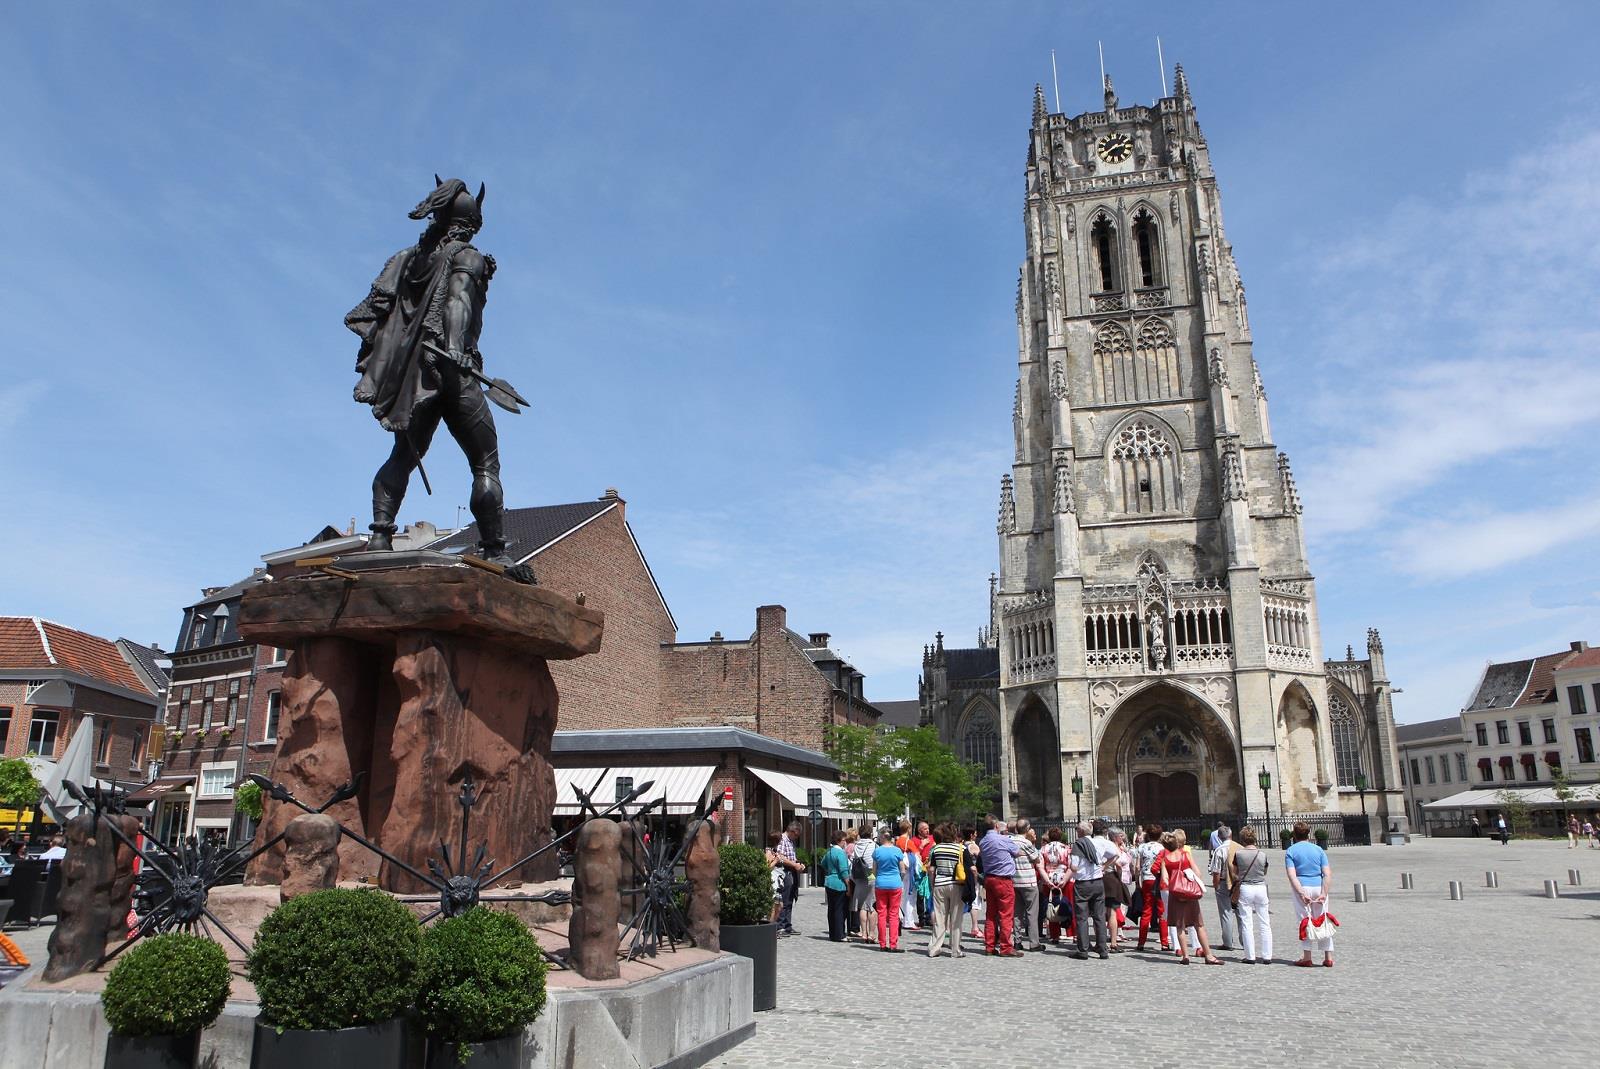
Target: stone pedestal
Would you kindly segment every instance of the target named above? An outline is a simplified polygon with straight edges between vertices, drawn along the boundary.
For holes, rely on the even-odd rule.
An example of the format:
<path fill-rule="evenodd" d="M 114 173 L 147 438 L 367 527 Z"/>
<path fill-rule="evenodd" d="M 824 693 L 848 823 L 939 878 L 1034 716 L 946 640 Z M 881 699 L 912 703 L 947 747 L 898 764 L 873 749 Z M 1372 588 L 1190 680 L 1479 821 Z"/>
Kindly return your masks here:
<path fill-rule="evenodd" d="M 499 869 L 548 841 L 555 788 L 548 755 L 557 719 L 557 696 L 546 661 L 582 656 L 600 649 L 602 614 L 542 588 L 521 585 L 438 554 L 404 554 L 405 567 L 385 568 L 381 552 L 339 560 L 355 577 L 313 573 L 253 587 L 241 600 L 240 635 L 289 649 L 280 708 L 279 745 L 271 774 L 307 805 L 319 806 L 342 784 L 367 773 L 358 795 L 327 810 L 339 823 L 423 872 L 443 839 L 456 856 L 461 832 L 460 785 L 469 775 L 480 791 L 469 831 L 473 848 L 484 840 Z M 375 878 L 385 889 L 414 894 L 427 886 L 344 835 L 338 840 L 339 879 Z M 285 876 L 281 845 L 252 861 L 246 882 L 278 885 Z M 259 836 L 279 835 L 301 811 L 267 798 Z M 553 853 L 509 876 L 533 882 L 556 875 Z"/>
<path fill-rule="evenodd" d="M 719 829 L 711 820 L 700 820 L 689 831 L 690 846 L 685 859 L 685 873 L 689 887 L 686 918 L 689 935 L 695 946 L 713 952 L 720 951 L 720 880 Z"/>
<path fill-rule="evenodd" d="M 126 938 L 133 880 L 133 850 L 115 838 L 109 827 L 113 822 L 131 841 L 138 836 L 139 820 L 124 814 L 107 814 L 97 817 L 92 809 L 69 819 L 66 824 L 67 854 L 63 862 L 63 879 L 58 898 L 58 920 L 48 942 L 49 961 L 43 975 L 49 981 L 63 980 L 94 968 L 108 946 Z"/>
<path fill-rule="evenodd" d="M 588 820 L 579 831 L 575 845 L 572 911 L 568 929 L 570 965 L 584 978 L 592 980 L 614 979 L 620 975 L 618 956 L 620 942 L 621 898 L 619 885 L 623 877 L 622 843 L 625 830 L 617 822 L 598 818 Z"/>

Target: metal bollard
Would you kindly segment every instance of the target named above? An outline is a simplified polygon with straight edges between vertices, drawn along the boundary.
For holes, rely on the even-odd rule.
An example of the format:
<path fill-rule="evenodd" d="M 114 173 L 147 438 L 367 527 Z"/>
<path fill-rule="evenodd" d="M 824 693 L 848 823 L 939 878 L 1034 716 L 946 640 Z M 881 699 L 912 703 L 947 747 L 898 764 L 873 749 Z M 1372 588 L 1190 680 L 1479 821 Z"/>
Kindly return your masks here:
<path fill-rule="evenodd" d="M 1555 899 L 1560 897 L 1559 887 L 1557 881 L 1548 879 L 1544 881 L 1544 897 L 1551 899 Z"/>
<path fill-rule="evenodd" d="M 1354 883 L 1354 901 L 1357 903 L 1364 903 L 1368 901 L 1367 888 L 1365 883 Z"/>
<path fill-rule="evenodd" d="M 1499 884 L 1498 875 L 1496 871 L 1491 870 L 1485 872 L 1485 888 L 1498 888 Z"/>
<path fill-rule="evenodd" d="M 1411 873 L 1401 872 L 1401 889 L 1414 889 L 1414 875 Z"/>
<path fill-rule="evenodd" d="M 1461 881 L 1453 880 L 1449 882 L 1449 893 L 1451 901 L 1463 901 L 1463 887 Z"/>
<path fill-rule="evenodd" d="M 1581 872 L 1577 869 L 1569 869 L 1568 874 L 1569 886 L 1581 886 Z"/>

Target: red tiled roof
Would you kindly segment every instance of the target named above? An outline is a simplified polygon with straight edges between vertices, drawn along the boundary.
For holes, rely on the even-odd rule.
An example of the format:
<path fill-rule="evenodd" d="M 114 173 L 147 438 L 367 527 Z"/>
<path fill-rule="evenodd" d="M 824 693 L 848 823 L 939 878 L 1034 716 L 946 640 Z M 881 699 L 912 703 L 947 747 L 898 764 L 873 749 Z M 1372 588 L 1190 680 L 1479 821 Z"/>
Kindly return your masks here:
<path fill-rule="evenodd" d="M 1568 654 L 1567 659 L 1558 664 L 1555 670 L 1562 670 L 1600 667 L 1600 646 Z"/>
<path fill-rule="evenodd" d="M 1512 703 L 1512 707 L 1536 705 L 1557 701 L 1552 672 L 1573 653 L 1569 650 L 1560 653 L 1545 655 L 1534 659 L 1527 683 L 1518 698 Z"/>
<path fill-rule="evenodd" d="M 148 689 L 111 641 L 46 620 L 32 617 L 0 617 L 0 669 L 38 669 L 61 668 L 120 687 L 148 693 Z"/>

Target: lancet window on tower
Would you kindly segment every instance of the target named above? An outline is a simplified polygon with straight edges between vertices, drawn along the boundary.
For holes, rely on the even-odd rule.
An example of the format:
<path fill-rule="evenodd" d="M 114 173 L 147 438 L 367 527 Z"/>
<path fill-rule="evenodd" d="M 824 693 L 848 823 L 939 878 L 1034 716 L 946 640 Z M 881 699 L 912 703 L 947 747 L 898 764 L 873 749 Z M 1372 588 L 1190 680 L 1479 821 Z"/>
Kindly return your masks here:
<path fill-rule="evenodd" d="M 1136 252 L 1138 286 L 1146 288 L 1161 285 L 1159 225 L 1153 213 L 1146 208 L 1141 207 L 1134 216 L 1132 233 Z"/>
<path fill-rule="evenodd" d="M 1178 510 L 1181 504 L 1178 458 L 1179 454 L 1163 425 L 1151 418 L 1140 416 L 1127 421 L 1113 436 L 1107 454 L 1113 502 L 1121 513 L 1139 515 L 1157 514 Z"/>
<path fill-rule="evenodd" d="M 986 709 L 978 708 L 972 711 L 963 728 L 961 738 L 961 756 L 966 762 L 980 765 L 988 775 L 998 775 L 1000 768 L 1000 741 L 996 720 Z"/>
<path fill-rule="evenodd" d="M 1122 289 L 1117 250 L 1117 233 L 1115 225 L 1107 214 L 1101 213 L 1095 219 L 1090 229 L 1091 245 L 1095 262 L 1094 269 L 1100 292 L 1116 292 Z"/>
<path fill-rule="evenodd" d="M 1115 321 L 1103 323 L 1096 333 L 1093 350 L 1094 384 L 1098 402 L 1104 403 L 1123 403 L 1181 397 L 1178 348 L 1172 329 L 1163 318 L 1152 316 L 1141 322 L 1137 329 L 1137 347 L 1126 325 Z"/>

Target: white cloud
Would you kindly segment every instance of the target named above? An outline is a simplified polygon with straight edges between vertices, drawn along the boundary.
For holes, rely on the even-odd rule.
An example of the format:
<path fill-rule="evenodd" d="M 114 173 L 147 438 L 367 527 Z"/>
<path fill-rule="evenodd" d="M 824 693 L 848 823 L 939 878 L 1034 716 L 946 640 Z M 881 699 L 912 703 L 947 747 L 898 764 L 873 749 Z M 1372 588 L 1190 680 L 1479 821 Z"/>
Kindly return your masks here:
<path fill-rule="evenodd" d="M 1396 535 L 1392 549 L 1400 567 L 1423 579 L 1449 579 L 1499 568 L 1582 538 L 1600 543 L 1600 495 L 1590 494 L 1556 506 L 1519 511 L 1491 513 L 1474 517 L 1437 518 L 1411 524 Z"/>
<path fill-rule="evenodd" d="M 1445 533 L 1452 548 L 1424 571 L 1433 576 L 1459 575 L 1518 560 L 1576 538 L 1593 515 L 1581 502 L 1555 508 L 1539 498 L 1549 488 L 1507 469 L 1504 460 L 1553 458 L 1550 471 L 1587 452 L 1587 439 L 1600 409 L 1600 333 L 1591 316 L 1592 280 L 1600 275 L 1600 130 L 1513 159 L 1501 169 L 1469 177 L 1454 194 L 1403 204 L 1340 247 L 1325 251 L 1319 269 L 1321 288 L 1333 295 L 1317 365 L 1330 370 L 1318 404 L 1318 452 L 1302 475 L 1316 536 L 1378 532 L 1394 556 L 1413 564 Z M 1436 520 L 1406 518 L 1434 511 L 1428 495 L 1449 478 L 1457 507 L 1476 515 L 1465 532 Z"/>

